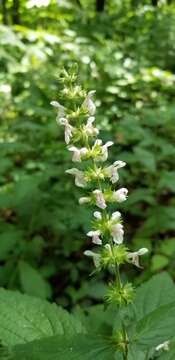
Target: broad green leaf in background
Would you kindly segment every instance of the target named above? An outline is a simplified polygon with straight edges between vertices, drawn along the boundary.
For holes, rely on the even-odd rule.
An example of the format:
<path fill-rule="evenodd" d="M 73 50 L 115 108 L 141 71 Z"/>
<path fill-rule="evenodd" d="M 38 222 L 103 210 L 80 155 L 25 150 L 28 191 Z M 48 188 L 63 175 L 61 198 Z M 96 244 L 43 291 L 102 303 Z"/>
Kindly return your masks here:
<path fill-rule="evenodd" d="M 51 289 L 49 284 L 43 277 L 40 273 L 38 269 L 33 268 L 31 265 L 24 261 L 20 261 L 19 264 L 19 271 L 20 279 L 23 291 L 30 295 L 37 296 L 41 298 L 49 298 L 51 294 Z"/>
<path fill-rule="evenodd" d="M 157 254 L 153 256 L 151 260 L 151 270 L 154 271 L 152 272 L 157 271 L 166 267 L 169 263 L 169 259 L 164 255 Z"/>

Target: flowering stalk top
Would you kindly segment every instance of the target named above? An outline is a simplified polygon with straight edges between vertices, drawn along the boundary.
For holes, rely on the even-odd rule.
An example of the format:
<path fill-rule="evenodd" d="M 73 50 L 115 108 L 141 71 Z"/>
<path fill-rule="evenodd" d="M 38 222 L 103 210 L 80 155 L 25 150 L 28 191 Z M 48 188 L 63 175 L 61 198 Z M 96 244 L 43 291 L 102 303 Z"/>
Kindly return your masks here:
<path fill-rule="evenodd" d="M 94 99 L 95 93 L 95 89 L 87 92 L 77 85 L 77 71 L 73 66 L 70 71 L 63 70 L 60 77 L 63 87 L 60 97 L 60 102 L 54 101 L 50 102 L 55 108 L 57 112 L 56 120 L 59 125 L 64 127 L 65 140 L 67 148 L 71 155 L 74 166 L 65 171 L 74 177 L 75 185 L 84 189 L 84 194 L 79 200 L 79 204 L 91 206 L 94 208 L 94 217 L 92 223 L 92 228 L 88 231 L 87 236 L 91 238 L 93 244 L 97 247 L 93 250 L 86 250 L 84 254 L 92 258 L 97 272 L 110 267 L 115 275 L 115 279 L 110 285 L 105 298 L 108 303 L 115 303 L 121 306 L 132 302 L 134 291 L 132 284 L 128 283 L 122 284 L 119 271 L 120 266 L 125 263 L 131 263 L 140 268 L 139 260 L 140 256 L 146 254 L 148 250 L 145 247 L 134 252 L 130 252 L 124 244 L 124 228 L 121 213 L 116 209 L 117 203 L 121 203 L 127 199 L 128 190 L 124 187 L 118 189 L 119 172 L 126 164 L 125 162 L 117 159 L 113 164 L 104 165 L 108 160 L 108 153 L 109 149 L 114 143 L 110 140 L 105 143 L 99 138 L 99 131 L 95 124 L 95 117 L 96 107 Z M 125 331 L 121 334 L 125 340 L 125 347 L 123 351 L 127 353 L 127 336 Z M 110 205 L 112 203 L 115 209 L 112 213 Z"/>

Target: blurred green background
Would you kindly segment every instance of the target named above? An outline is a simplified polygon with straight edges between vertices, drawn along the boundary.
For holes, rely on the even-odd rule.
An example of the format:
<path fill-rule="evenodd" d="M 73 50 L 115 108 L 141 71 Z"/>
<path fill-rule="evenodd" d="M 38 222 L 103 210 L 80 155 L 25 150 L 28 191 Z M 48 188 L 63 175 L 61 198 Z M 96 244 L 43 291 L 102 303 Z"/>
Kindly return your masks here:
<path fill-rule="evenodd" d="M 175 218 L 174 196 L 175 188 L 175 74 L 175 2 L 168 0 L 79 0 L 75 1 L 63 0 L 2 0 L 0 20 L 0 285 L 12 289 L 18 289 L 26 293 L 53 300 L 69 308 L 77 304 L 90 304 L 101 300 L 105 289 L 104 280 L 101 275 L 94 278 L 89 276 L 92 269 L 88 260 L 84 257 L 83 252 L 90 244 L 85 234 L 90 230 L 91 215 L 87 209 L 79 206 L 77 201 L 81 191 L 75 187 L 71 177 L 65 175 L 65 170 L 71 166 L 71 159 L 64 145 L 62 128 L 56 127 L 54 110 L 50 107 L 50 101 L 58 97 L 58 72 L 64 66 L 69 66 L 76 61 L 79 66 L 79 78 L 86 89 L 96 89 L 97 121 L 103 140 L 112 139 L 115 143 L 111 151 L 110 160 L 125 160 L 128 164 L 127 168 L 121 171 L 120 185 L 128 187 L 129 197 L 126 203 L 121 207 L 125 224 L 125 239 L 133 250 L 146 245 L 150 250 L 149 255 L 144 261 L 144 271 L 123 269 L 123 277 L 133 278 L 136 274 L 136 284 L 156 273 L 166 269 L 175 277 Z"/>

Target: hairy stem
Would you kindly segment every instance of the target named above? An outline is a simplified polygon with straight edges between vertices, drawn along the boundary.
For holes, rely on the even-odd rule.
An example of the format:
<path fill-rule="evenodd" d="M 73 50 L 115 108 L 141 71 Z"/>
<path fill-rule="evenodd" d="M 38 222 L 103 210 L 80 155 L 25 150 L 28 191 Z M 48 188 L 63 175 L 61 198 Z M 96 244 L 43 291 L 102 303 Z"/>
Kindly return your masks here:
<path fill-rule="evenodd" d="M 124 323 L 123 321 L 121 322 L 122 326 L 122 331 L 124 343 L 123 356 L 123 360 L 127 360 L 128 358 L 128 338 L 126 328 Z M 115 269 L 116 278 L 120 288 L 122 287 L 122 281 L 121 281 L 119 265 L 117 265 Z"/>

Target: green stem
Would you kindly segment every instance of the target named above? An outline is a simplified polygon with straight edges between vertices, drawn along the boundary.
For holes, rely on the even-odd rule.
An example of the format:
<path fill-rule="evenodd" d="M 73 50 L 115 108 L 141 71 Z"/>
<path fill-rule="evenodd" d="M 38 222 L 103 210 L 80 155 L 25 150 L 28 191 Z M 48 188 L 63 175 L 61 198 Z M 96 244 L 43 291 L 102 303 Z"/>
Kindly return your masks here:
<path fill-rule="evenodd" d="M 125 347 L 123 351 L 123 360 L 127 360 L 128 358 L 128 338 L 126 329 L 123 321 L 121 322 L 122 328 L 123 339 L 124 341 Z M 121 281 L 119 265 L 117 265 L 115 269 L 116 278 L 120 288 L 122 287 L 122 281 Z"/>

